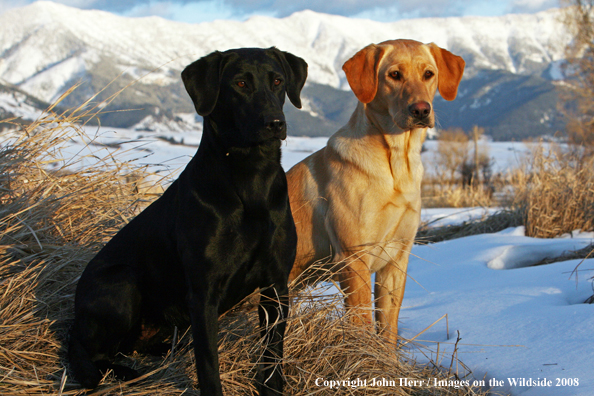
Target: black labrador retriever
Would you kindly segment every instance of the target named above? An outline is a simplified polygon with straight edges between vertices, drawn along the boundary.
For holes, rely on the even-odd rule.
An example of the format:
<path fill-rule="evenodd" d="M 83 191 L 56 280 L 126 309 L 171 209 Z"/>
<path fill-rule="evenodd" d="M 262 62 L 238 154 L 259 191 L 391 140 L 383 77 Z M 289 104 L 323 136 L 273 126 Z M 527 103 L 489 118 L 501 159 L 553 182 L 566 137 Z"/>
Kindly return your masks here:
<path fill-rule="evenodd" d="M 116 234 L 89 263 L 78 282 L 75 299 L 75 319 L 70 335 L 68 356 L 73 376 L 86 388 L 96 388 L 102 377 L 101 372 L 111 368 L 117 376 L 129 379 L 138 375 L 133 369 L 111 363 L 113 356 L 120 351 L 146 350 L 157 340 L 162 341 L 173 327 L 191 324 L 199 385 L 203 396 L 222 395 L 217 350 L 219 316 L 258 288 L 263 289 L 259 313 L 262 334 L 267 343 L 262 374 L 267 380 L 260 391 L 261 395 L 282 394 L 283 382 L 281 363 L 285 325 L 283 319 L 288 313 L 288 293 L 287 280 L 294 261 L 297 238 L 288 198 L 286 176 L 280 164 L 281 140 L 286 138 L 286 124 L 282 110 L 286 95 L 297 108 L 301 108 L 300 93 L 307 76 L 307 63 L 300 58 L 274 48 L 265 49 L 245 48 L 210 54 L 189 65 L 182 73 L 182 79 L 198 113 L 204 117 L 203 137 L 196 154 L 176 181 L 153 203 Z"/>

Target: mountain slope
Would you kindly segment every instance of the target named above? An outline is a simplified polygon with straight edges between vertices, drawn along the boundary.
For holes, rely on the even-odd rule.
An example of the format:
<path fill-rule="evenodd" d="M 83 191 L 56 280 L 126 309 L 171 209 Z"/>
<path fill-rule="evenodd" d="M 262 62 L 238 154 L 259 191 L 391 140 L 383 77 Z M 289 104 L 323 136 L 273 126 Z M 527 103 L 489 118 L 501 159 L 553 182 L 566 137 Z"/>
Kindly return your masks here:
<path fill-rule="evenodd" d="M 294 134 L 328 135 L 347 120 L 351 112 L 339 110 L 353 108 L 354 99 L 348 88 L 341 66 L 354 52 L 371 43 L 397 38 L 410 38 L 425 42 L 434 42 L 464 57 L 468 65 L 463 83 L 473 95 L 469 102 L 437 103 L 442 127 L 480 124 L 485 114 L 498 113 L 499 125 L 484 124 L 494 132 L 500 129 L 508 130 L 515 122 L 502 120 L 514 111 L 495 104 L 505 98 L 481 93 L 479 85 L 485 78 L 493 85 L 524 76 L 539 76 L 542 87 L 519 95 L 530 101 L 538 99 L 542 102 L 535 117 L 540 119 L 553 110 L 555 97 L 545 94 L 554 88 L 549 77 L 541 78 L 553 64 L 562 60 L 564 45 L 568 39 L 558 23 L 559 11 L 553 10 L 533 15 L 510 15 L 496 18 L 478 17 L 418 19 L 384 23 L 320 14 L 309 11 L 298 12 L 286 18 L 255 17 L 243 22 L 225 21 L 197 24 L 173 22 L 158 17 L 126 18 L 100 11 L 85 11 L 49 2 L 39 2 L 0 15 L 0 82 L 9 83 L 45 102 L 50 102 L 79 80 L 85 82 L 63 105 L 76 105 L 111 83 L 97 98 L 99 102 L 140 78 L 110 105 L 109 110 L 140 109 L 136 111 L 111 113 L 101 120 L 103 124 L 122 127 L 171 128 L 171 120 L 186 120 L 179 123 L 179 130 L 187 129 L 192 122 L 193 108 L 181 84 L 179 74 L 188 63 L 213 51 L 239 47 L 276 47 L 303 57 L 309 64 L 308 84 L 304 94 L 305 111 L 298 112 L 287 108 Z M 473 105 L 483 107 L 481 114 L 460 109 Z M 543 131 L 550 134 L 554 127 L 547 127 Z M 507 75 L 507 80 L 496 76 Z"/>

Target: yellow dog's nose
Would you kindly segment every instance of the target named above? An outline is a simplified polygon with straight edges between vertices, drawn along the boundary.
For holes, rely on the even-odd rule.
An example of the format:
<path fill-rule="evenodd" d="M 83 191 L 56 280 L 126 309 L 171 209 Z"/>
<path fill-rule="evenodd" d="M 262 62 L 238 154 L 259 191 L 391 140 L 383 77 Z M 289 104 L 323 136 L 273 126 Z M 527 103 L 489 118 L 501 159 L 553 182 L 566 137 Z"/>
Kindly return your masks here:
<path fill-rule="evenodd" d="M 408 107 L 409 113 L 415 118 L 419 120 L 421 120 L 429 116 L 431 111 L 431 106 L 428 102 L 424 101 L 421 101 L 414 103 Z"/>

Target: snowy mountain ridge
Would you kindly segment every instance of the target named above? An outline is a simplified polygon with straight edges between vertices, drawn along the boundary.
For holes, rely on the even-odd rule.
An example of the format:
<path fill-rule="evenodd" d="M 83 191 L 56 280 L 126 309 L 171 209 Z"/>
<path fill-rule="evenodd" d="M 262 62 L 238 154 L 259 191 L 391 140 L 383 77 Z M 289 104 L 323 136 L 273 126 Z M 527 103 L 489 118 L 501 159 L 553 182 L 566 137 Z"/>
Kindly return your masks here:
<path fill-rule="evenodd" d="M 337 87 L 344 86 L 344 76 L 339 76 L 343 62 L 365 45 L 395 38 L 410 38 L 425 42 L 432 42 L 468 58 L 469 74 L 478 69 L 503 69 L 516 73 L 524 73 L 531 70 L 534 65 L 545 64 L 562 59 L 564 41 L 560 36 L 559 11 L 551 10 L 532 15 L 509 15 L 501 17 L 473 17 L 416 19 L 387 23 L 359 20 L 307 11 L 299 12 L 285 18 L 254 17 L 244 22 L 218 21 L 194 25 L 166 20 L 158 17 L 136 18 L 124 18 L 106 12 L 81 10 L 50 2 L 42 1 L 23 8 L 8 11 L 0 16 L 3 33 L 0 39 L 0 74 L 4 80 L 21 87 L 44 100 L 54 99 L 60 81 L 107 56 L 115 57 L 114 61 L 130 74 L 135 74 L 134 67 L 148 71 L 159 68 L 164 83 L 170 81 L 167 71 L 181 69 L 191 61 L 215 50 L 223 50 L 236 47 L 262 47 L 275 46 L 303 57 L 310 65 L 310 81 Z M 47 88 L 48 82 L 54 89 Z"/>
<path fill-rule="evenodd" d="M 179 93 L 180 71 L 192 61 L 213 51 L 239 47 L 276 47 L 303 57 L 309 64 L 308 82 L 335 89 L 349 90 L 341 65 L 358 50 L 369 44 L 397 38 L 406 38 L 435 43 L 463 57 L 467 63 L 465 79 L 470 79 L 485 71 L 499 71 L 516 75 L 548 74 L 546 78 L 554 80 L 555 65 L 563 60 L 563 48 L 569 39 L 559 22 L 560 11 L 555 9 L 529 15 L 516 14 L 499 17 L 461 17 L 416 19 L 385 23 L 303 11 L 285 18 L 253 17 L 244 22 L 226 21 L 192 24 L 170 21 L 157 17 L 127 18 L 96 10 L 82 10 L 47 1 L 41 1 L 22 8 L 9 10 L 0 16 L 0 83 L 13 85 L 44 102 L 52 102 L 77 81 L 105 80 L 105 85 L 121 73 L 129 81 L 145 76 L 138 82 L 147 89 L 137 88 L 137 96 L 152 96 L 147 87 L 178 87 L 170 99 L 178 102 L 166 106 L 152 99 L 147 102 L 170 112 L 172 117 L 190 110 L 180 102 L 188 101 L 182 89 Z M 96 86 L 88 89 L 87 96 L 104 87 Z M 309 110 L 312 117 L 319 115 L 315 106 Z"/>

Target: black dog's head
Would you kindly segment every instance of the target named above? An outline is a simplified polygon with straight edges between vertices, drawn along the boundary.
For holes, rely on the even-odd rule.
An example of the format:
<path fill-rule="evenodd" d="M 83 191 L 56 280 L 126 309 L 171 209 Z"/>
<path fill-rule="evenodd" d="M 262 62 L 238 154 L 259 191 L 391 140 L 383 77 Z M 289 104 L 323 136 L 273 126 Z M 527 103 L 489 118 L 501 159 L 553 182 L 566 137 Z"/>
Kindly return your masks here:
<path fill-rule="evenodd" d="M 182 79 L 198 113 L 205 118 L 205 129 L 207 121 L 213 127 L 214 131 L 225 144 L 231 147 L 246 147 L 260 144 L 269 140 L 286 138 L 286 124 L 284 115 L 282 110 L 286 94 L 296 108 L 301 108 L 300 93 L 307 76 L 307 64 L 304 60 L 289 53 L 273 48 L 266 49 L 245 48 L 212 53 L 187 66 L 182 73 Z"/>

